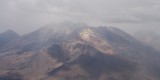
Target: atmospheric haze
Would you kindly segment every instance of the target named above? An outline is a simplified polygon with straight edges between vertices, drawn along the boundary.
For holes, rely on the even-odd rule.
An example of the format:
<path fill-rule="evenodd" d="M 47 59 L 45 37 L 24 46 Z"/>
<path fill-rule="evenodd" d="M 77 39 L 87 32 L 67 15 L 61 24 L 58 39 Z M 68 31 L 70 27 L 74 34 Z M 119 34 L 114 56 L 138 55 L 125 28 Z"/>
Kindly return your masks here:
<path fill-rule="evenodd" d="M 0 0 L 0 32 L 3 32 L 9 29 L 11 29 L 15 31 L 20 34 L 25 34 L 34 31 L 42 26 L 47 24 L 60 22 L 67 21 L 86 23 L 93 26 L 99 26 L 101 25 L 118 27 L 128 32 L 129 33 L 134 33 L 139 30 L 143 29 L 147 29 L 156 31 L 160 29 L 159 24 L 160 26 L 160 1 L 158 0 Z"/>

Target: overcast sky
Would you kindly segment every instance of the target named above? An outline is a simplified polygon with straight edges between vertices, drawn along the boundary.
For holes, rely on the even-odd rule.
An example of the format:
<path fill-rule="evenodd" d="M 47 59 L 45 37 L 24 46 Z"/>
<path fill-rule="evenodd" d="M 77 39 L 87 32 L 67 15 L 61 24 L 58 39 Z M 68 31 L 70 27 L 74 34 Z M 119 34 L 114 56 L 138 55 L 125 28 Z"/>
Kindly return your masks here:
<path fill-rule="evenodd" d="M 90 25 L 99 26 L 97 25 L 115 26 L 123 29 L 127 31 L 132 33 L 138 30 L 143 29 L 151 29 L 156 31 L 160 31 L 160 0 L 0 0 L 0 32 L 2 32 L 8 29 L 12 29 L 20 34 L 24 34 L 33 31 L 37 29 L 43 25 L 51 23 L 65 21 L 67 20 L 77 22 L 84 22 Z"/>

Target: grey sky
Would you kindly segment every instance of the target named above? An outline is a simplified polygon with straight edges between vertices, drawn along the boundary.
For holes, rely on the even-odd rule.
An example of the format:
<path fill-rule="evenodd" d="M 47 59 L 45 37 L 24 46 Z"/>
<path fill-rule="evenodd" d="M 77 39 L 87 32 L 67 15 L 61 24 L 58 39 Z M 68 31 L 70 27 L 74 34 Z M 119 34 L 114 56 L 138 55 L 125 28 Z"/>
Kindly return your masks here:
<path fill-rule="evenodd" d="M 0 0 L 0 32 L 2 32 L 8 29 L 12 29 L 21 34 L 27 33 L 33 31 L 37 29 L 43 25 L 55 22 L 59 22 L 68 20 L 76 22 L 84 22 L 90 25 L 99 26 L 97 25 L 116 26 L 125 30 L 132 33 L 140 29 L 152 29 L 157 31 L 160 30 L 160 0 Z"/>

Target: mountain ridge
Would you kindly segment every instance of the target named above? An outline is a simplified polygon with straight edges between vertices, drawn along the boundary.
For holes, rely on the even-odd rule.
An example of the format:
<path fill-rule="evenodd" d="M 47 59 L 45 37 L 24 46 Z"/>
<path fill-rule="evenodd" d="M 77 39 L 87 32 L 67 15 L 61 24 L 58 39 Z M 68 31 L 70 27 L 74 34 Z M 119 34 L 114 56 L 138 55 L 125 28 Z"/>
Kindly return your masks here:
<path fill-rule="evenodd" d="M 102 26 L 100 27 L 93 27 L 82 24 L 67 23 L 63 24 L 64 23 L 59 23 L 55 25 L 51 25 L 45 29 L 45 27 L 31 33 L 25 35 L 20 38 L 16 41 L 7 44 L 11 46 L 8 47 L 4 55 L 0 55 L 0 79 L 5 75 L 9 76 L 9 73 L 22 75 L 22 79 L 19 80 L 59 80 L 63 79 L 68 80 L 144 80 L 148 79 L 155 80 L 160 80 L 158 72 L 160 70 L 159 59 L 160 55 L 159 52 L 149 47 L 144 45 L 133 37 L 121 30 L 116 28 Z M 72 27 L 67 29 L 66 25 L 67 26 Z"/>

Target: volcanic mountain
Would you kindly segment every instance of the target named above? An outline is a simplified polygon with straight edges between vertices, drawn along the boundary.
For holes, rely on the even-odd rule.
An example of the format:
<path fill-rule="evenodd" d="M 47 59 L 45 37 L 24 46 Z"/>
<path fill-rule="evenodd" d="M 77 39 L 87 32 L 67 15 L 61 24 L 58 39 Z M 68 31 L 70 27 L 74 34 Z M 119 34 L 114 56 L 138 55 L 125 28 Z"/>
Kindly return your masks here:
<path fill-rule="evenodd" d="M 147 46 L 142 44 L 131 36 L 123 31 L 119 29 L 112 27 L 107 27 L 103 26 L 97 27 L 92 27 L 85 24 L 76 23 L 68 22 L 59 23 L 47 25 L 35 31 L 28 34 L 24 35 L 17 39 L 7 43 L 1 50 L 0 61 L 0 80 L 159 80 L 160 78 L 160 63 L 159 65 L 160 56 L 159 52 Z"/>

